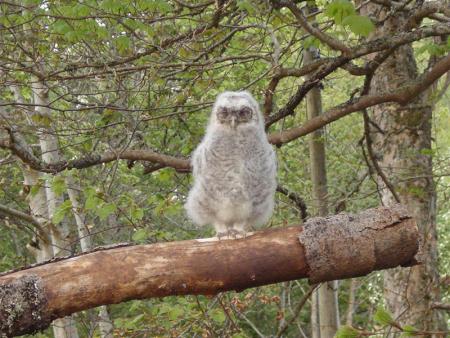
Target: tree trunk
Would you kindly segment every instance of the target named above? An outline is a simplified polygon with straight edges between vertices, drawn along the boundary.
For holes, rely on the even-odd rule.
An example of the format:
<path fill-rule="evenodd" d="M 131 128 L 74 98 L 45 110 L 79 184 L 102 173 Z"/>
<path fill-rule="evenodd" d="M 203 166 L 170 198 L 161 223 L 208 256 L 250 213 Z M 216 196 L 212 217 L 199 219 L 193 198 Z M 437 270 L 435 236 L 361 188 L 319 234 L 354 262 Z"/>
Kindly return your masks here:
<path fill-rule="evenodd" d="M 46 164 L 50 164 L 58 162 L 62 159 L 59 153 L 58 138 L 47 128 L 40 128 L 38 133 L 43 160 Z M 48 89 L 42 81 L 36 79 L 32 87 L 33 97 L 35 105 L 35 113 L 41 117 L 51 120 L 49 105 Z M 53 247 L 53 255 L 56 256 L 68 253 L 70 248 L 70 241 L 68 241 L 69 231 L 67 223 L 64 220 L 59 227 L 51 226 L 51 240 Z M 55 338 L 78 338 L 78 334 L 74 320 L 70 317 L 57 319 L 53 324 L 53 329 Z M 50 223 L 57 209 L 64 201 L 63 196 L 57 196 L 53 190 L 51 181 L 48 178 L 45 183 L 45 189 L 48 211 L 48 218 Z"/>
<path fill-rule="evenodd" d="M 381 104 L 370 109 L 370 121 L 365 121 L 370 129 L 369 142 L 373 142 L 374 159 L 384 173 L 380 176 L 379 185 L 381 198 L 384 205 L 391 205 L 397 201 L 388 185 L 393 188 L 401 203 L 405 204 L 417 221 L 422 237 L 422 258 L 423 264 L 412 268 L 386 271 L 384 275 L 384 295 L 389 308 L 401 324 L 413 325 L 422 330 L 438 330 L 439 322 L 437 312 L 432 310 L 431 304 L 440 299 L 438 270 L 437 265 L 436 197 L 433 177 L 431 151 L 431 125 L 432 111 L 426 95 L 422 93 L 406 105 L 391 103 Z M 392 53 L 388 58 L 376 71 L 372 80 L 370 93 L 375 94 L 395 91 L 417 78 L 417 67 L 411 45 L 404 45 Z M 395 16 L 390 16 L 376 31 L 375 36 L 393 34 L 401 30 L 408 18 L 400 10 Z M 377 20 L 386 19 L 387 12 L 382 6 L 371 5 L 366 10 L 371 13 L 377 13 Z M 386 184 L 382 177 L 387 177 L 390 183 Z"/>
<path fill-rule="evenodd" d="M 251 287 L 308 277 L 311 283 L 315 283 L 338 279 L 364 275 L 374 270 L 406 265 L 415 264 L 414 256 L 418 249 L 418 234 L 416 225 L 401 206 L 371 209 L 356 215 L 341 214 L 325 218 L 311 218 L 303 226 L 273 229 L 250 234 L 247 238 L 232 240 L 203 239 L 159 244 L 105 248 L 75 257 L 64 258 L 45 264 L 0 275 L 0 333 L 9 336 L 27 333 L 44 328 L 55 318 L 66 316 L 72 313 L 101 305 L 116 303 L 132 299 L 191 294 L 215 294 L 222 291 L 241 290 Z"/>
<path fill-rule="evenodd" d="M 345 325 L 352 326 L 353 324 L 353 314 L 355 310 L 355 294 L 356 292 L 357 280 L 353 278 L 350 281 L 349 291 L 348 300 L 348 305 L 346 315 L 346 320 Z"/>
<path fill-rule="evenodd" d="M 312 338 L 333 338 L 339 326 L 339 319 L 337 299 L 337 281 L 323 283 L 313 294 L 312 301 L 311 322 Z M 323 217 L 328 216 L 326 164 L 324 136 L 323 129 L 319 129 L 311 133 L 309 141 L 311 175 L 313 191 L 313 198 L 314 208 L 319 216 Z M 307 113 L 309 120 L 322 114 L 322 105 L 320 88 L 316 86 L 309 91 L 306 97 Z M 307 64 L 315 60 L 317 55 L 317 50 L 312 48 L 304 51 L 304 63 Z"/>
<path fill-rule="evenodd" d="M 86 223 L 86 218 L 82 211 L 82 206 L 80 200 L 80 193 L 79 195 L 80 188 L 74 181 L 70 173 L 67 174 L 66 181 L 67 191 L 72 205 L 72 209 L 77 226 L 81 249 L 82 252 L 89 252 L 92 248 L 90 233 Z M 97 309 L 99 314 L 97 320 L 101 338 L 113 338 L 113 326 L 106 306 L 101 306 Z M 93 325 L 95 328 L 96 324 L 94 321 Z"/>
<path fill-rule="evenodd" d="M 46 261 L 53 257 L 53 249 L 50 237 L 50 232 L 48 218 L 47 202 L 44 188 L 40 186 L 40 173 L 31 169 L 29 169 L 23 166 L 22 170 L 24 178 L 24 184 L 29 191 L 33 187 L 38 190 L 36 192 L 30 191 L 26 198 L 29 206 L 31 215 L 42 225 L 41 227 L 46 233 L 38 233 L 34 237 L 32 242 L 27 245 L 27 249 L 32 253 L 38 263 Z"/>

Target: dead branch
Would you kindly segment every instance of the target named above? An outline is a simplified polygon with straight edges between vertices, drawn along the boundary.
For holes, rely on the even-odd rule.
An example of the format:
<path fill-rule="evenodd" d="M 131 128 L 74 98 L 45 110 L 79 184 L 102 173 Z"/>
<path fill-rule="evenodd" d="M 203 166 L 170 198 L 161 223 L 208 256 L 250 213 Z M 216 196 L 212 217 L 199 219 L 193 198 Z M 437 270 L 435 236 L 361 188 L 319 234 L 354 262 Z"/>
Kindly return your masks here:
<path fill-rule="evenodd" d="M 311 218 L 303 227 L 295 226 L 257 232 L 243 239 L 218 241 L 214 239 L 206 239 L 133 246 L 124 246 L 92 252 L 0 275 L 0 335 L 12 336 L 33 332 L 47 327 L 52 320 L 79 311 L 105 304 L 112 304 L 134 299 L 193 294 L 216 294 L 223 291 L 235 290 L 240 291 L 251 287 L 308 277 L 311 283 L 365 275 L 371 271 L 415 264 L 414 256 L 418 250 L 418 231 L 414 221 L 401 205 L 395 205 L 390 208 L 382 207 L 365 211 L 356 215 L 342 214 L 325 218 Z"/>

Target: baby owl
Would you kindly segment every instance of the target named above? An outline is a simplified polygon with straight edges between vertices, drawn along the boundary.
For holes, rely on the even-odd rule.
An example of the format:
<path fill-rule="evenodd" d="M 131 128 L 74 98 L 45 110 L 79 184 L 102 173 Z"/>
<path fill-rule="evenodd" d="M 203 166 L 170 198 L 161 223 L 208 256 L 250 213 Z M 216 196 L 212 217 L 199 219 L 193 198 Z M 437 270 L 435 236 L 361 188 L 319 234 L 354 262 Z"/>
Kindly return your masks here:
<path fill-rule="evenodd" d="M 255 100 L 247 91 L 225 92 L 218 96 L 214 105 L 205 136 L 192 155 L 192 161 L 194 184 L 189 193 L 185 206 L 188 216 L 198 225 L 210 224 L 214 226 L 219 239 L 244 237 L 248 229 L 254 226 L 262 225 L 268 221 L 272 214 L 274 206 L 274 196 L 276 188 L 276 172 L 277 168 L 275 152 L 269 143 L 264 128 L 263 117 Z"/>

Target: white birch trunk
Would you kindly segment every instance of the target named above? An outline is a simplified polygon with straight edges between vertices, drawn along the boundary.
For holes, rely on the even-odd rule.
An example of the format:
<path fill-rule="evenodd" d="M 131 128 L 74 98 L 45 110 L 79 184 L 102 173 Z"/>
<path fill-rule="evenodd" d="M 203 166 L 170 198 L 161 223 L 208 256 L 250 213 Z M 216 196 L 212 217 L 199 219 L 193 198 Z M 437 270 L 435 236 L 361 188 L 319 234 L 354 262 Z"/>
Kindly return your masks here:
<path fill-rule="evenodd" d="M 82 205 L 80 201 L 80 195 L 79 193 L 80 189 L 79 185 L 75 183 L 70 173 L 66 178 L 67 191 L 72 205 L 72 209 L 75 219 L 77 225 L 78 235 L 82 252 L 86 252 L 92 249 L 92 245 L 89 230 L 86 223 L 86 218 L 82 210 Z M 97 320 L 101 338 L 113 338 L 113 325 L 106 306 L 100 306 L 98 309 L 98 318 Z M 93 323 L 95 327 L 97 323 Z"/>
<path fill-rule="evenodd" d="M 48 227 L 48 213 L 47 202 L 44 188 L 40 187 L 34 195 L 30 192 L 27 197 L 27 201 L 29 205 L 31 215 L 42 224 L 42 229 L 48 230 L 48 234 L 42 234 L 47 237 L 44 239 L 36 236 L 35 241 L 38 247 L 27 245 L 27 249 L 32 253 L 36 260 L 36 262 L 42 262 L 51 259 L 53 256 L 53 248 L 50 239 L 50 231 Z M 24 185 L 31 187 L 37 187 L 40 183 L 40 173 L 30 169 L 23 167 L 22 171 L 24 176 Z"/>
<path fill-rule="evenodd" d="M 47 163 L 53 163 L 57 162 L 61 159 L 58 148 L 58 141 L 56 136 L 47 128 L 40 128 L 38 133 L 42 155 L 42 159 Z M 33 98 L 35 106 L 35 113 L 44 117 L 50 118 L 50 114 L 48 94 L 48 90 L 43 82 L 35 79 L 35 81 L 32 86 Z M 51 231 L 51 239 L 53 247 L 53 255 L 55 256 L 67 254 L 69 249 L 69 243 L 68 239 L 69 233 L 69 229 L 67 223 L 63 221 L 60 227 L 52 226 Z M 78 333 L 72 316 L 58 319 L 53 322 L 53 330 L 55 338 L 79 338 Z M 48 210 L 48 219 L 51 221 L 58 207 L 64 200 L 62 196 L 57 196 L 52 189 L 52 181 L 46 180 L 45 186 L 46 198 Z"/>

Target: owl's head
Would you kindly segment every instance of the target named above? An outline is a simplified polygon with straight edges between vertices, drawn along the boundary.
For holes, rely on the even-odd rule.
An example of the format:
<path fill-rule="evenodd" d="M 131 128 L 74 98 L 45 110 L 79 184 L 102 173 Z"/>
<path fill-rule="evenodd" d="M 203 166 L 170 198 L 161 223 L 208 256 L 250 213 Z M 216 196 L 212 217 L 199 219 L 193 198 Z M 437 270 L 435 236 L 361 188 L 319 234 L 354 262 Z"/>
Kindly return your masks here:
<path fill-rule="evenodd" d="M 213 107 L 212 116 L 213 122 L 222 126 L 237 130 L 240 126 L 259 125 L 262 123 L 262 117 L 257 103 L 250 93 L 243 91 L 237 92 L 226 92 L 219 94 Z"/>

